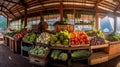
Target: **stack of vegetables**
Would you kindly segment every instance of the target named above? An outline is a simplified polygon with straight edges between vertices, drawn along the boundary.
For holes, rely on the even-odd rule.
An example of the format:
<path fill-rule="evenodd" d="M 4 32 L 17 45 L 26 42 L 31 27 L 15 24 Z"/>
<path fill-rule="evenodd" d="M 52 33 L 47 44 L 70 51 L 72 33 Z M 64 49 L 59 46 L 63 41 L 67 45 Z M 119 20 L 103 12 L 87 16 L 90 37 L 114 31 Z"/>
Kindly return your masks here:
<path fill-rule="evenodd" d="M 90 42 L 89 38 L 85 32 L 81 31 L 77 31 L 70 33 L 70 41 L 71 45 L 85 45 L 90 43 Z"/>
<path fill-rule="evenodd" d="M 69 45 L 69 41 L 70 35 L 69 37 L 69 32 L 65 30 L 66 31 L 61 31 L 57 33 L 54 35 L 52 35 L 51 40 L 51 45 L 56 45 L 54 44 L 59 45 Z"/>
<path fill-rule="evenodd" d="M 71 57 L 74 58 L 86 57 L 90 56 L 90 52 L 87 50 L 75 50 L 77 51 L 73 51 L 71 54 Z"/>
<path fill-rule="evenodd" d="M 12 37 L 17 33 L 15 32 L 9 32 L 4 35 L 7 35 L 9 36 Z"/>
<path fill-rule="evenodd" d="M 22 39 L 24 36 L 25 35 L 31 32 L 31 31 L 24 30 L 14 35 L 14 38 L 18 39 Z"/>
<path fill-rule="evenodd" d="M 112 41 L 119 41 L 120 39 L 120 35 L 118 33 L 114 32 L 110 34 L 106 37 L 107 40 Z"/>
<path fill-rule="evenodd" d="M 43 57 L 47 56 L 45 55 L 48 54 L 49 48 L 47 47 L 35 46 L 35 48 L 31 49 L 29 52 L 30 54 L 35 55 L 42 57 Z"/>
<path fill-rule="evenodd" d="M 95 36 L 99 37 L 104 38 L 104 34 L 99 30 L 90 30 L 92 31 L 88 31 L 87 34 L 89 36 Z"/>
<path fill-rule="evenodd" d="M 23 38 L 23 41 L 26 41 L 35 42 L 38 35 L 34 33 L 28 33 L 30 34 L 26 34 Z"/>
<path fill-rule="evenodd" d="M 105 40 L 103 38 L 99 37 L 95 37 L 90 40 L 90 45 L 100 45 L 105 44 Z"/>
<path fill-rule="evenodd" d="M 68 54 L 60 50 L 53 50 L 50 57 L 54 59 L 54 60 L 58 60 L 65 61 L 68 59 Z"/>
<path fill-rule="evenodd" d="M 36 40 L 37 43 L 49 44 L 51 36 L 51 34 L 44 32 L 43 33 L 42 32 L 40 36 L 39 34 L 39 36 Z"/>

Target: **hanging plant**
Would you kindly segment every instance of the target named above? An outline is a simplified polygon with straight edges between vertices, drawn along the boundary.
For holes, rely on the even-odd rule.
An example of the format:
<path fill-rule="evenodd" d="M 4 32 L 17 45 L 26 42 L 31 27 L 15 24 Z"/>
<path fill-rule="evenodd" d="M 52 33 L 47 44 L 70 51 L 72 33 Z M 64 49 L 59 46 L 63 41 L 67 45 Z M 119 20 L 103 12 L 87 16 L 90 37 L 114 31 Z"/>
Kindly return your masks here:
<path fill-rule="evenodd" d="M 65 22 L 63 23 L 68 24 L 70 23 L 70 19 L 69 21 L 67 14 L 64 14 L 64 17 L 63 15 Z"/>

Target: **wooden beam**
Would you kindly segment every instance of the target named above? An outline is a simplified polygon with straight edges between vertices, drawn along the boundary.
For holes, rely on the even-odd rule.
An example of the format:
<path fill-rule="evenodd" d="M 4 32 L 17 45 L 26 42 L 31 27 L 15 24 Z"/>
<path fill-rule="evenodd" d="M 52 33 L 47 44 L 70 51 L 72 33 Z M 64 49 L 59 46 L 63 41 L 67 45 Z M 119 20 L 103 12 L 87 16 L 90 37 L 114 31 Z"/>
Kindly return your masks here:
<path fill-rule="evenodd" d="M 98 18 L 99 20 L 98 11 L 98 5 L 105 0 L 97 0 L 97 1 L 94 8 L 95 12 L 95 27 L 98 31 L 99 27 L 99 23 Z"/>
<path fill-rule="evenodd" d="M 6 26 L 8 29 L 9 25 L 9 20 L 7 16 L 7 22 Z"/>
<path fill-rule="evenodd" d="M 25 0 L 20 0 L 20 4 L 21 2 L 22 6 L 27 7 L 29 6 L 25 3 Z"/>
<path fill-rule="evenodd" d="M 8 9 L 10 10 L 15 6 L 17 5 L 15 4 Z"/>
<path fill-rule="evenodd" d="M 8 0 L 4 0 L 10 3 L 22 5 L 21 4 L 20 2 L 16 2 Z"/>
<path fill-rule="evenodd" d="M 24 29 L 27 25 L 27 7 L 25 7 L 24 12 L 25 12 L 24 19 Z"/>
<path fill-rule="evenodd" d="M 1 12 L 3 8 L 4 7 L 1 7 Z M 1 5 L 3 5 L 5 3 L 3 2 Z"/>
<path fill-rule="evenodd" d="M 60 2 L 60 22 L 63 22 L 63 4 L 62 0 Z"/>
<path fill-rule="evenodd" d="M 26 0 L 20 0 L 21 3 L 24 7 L 24 29 L 27 25 L 27 10 L 28 6 L 25 1 Z"/>
<path fill-rule="evenodd" d="M 0 6 L 4 8 L 8 11 L 9 11 L 10 15 L 11 13 L 16 19 L 16 16 L 11 12 L 13 11 L 11 11 L 6 7 L 2 5 L 0 5 Z"/>
<path fill-rule="evenodd" d="M 40 5 L 41 5 L 43 10 L 45 10 L 45 6 L 44 8 L 43 4 L 41 0 L 39 0 Z"/>
<path fill-rule="evenodd" d="M 97 0 L 97 3 L 96 1 L 94 9 L 96 10 L 99 4 L 105 0 Z"/>
<path fill-rule="evenodd" d="M 120 0 L 119 3 L 116 7 L 114 11 L 115 12 L 119 9 L 120 5 Z"/>
<path fill-rule="evenodd" d="M 116 12 L 114 12 L 114 32 L 116 32 L 117 28 L 117 19 Z"/>

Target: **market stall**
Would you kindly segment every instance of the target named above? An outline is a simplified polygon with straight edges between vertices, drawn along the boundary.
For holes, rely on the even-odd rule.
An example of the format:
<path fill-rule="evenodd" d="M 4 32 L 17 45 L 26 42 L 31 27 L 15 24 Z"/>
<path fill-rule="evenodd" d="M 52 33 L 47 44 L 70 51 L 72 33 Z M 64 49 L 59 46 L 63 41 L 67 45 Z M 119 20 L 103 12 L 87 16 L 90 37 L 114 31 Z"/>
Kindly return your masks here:
<path fill-rule="evenodd" d="M 91 65 L 99 64 L 105 62 L 107 62 L 112 59 L 120 55 L 120 50 L 119 52 L 120 46 L 120 35 L 117 31 L 117 16 L 120 15 L 119 12 L 119 1 L 98 0 L 90 0 L 92 1 L 86 0 L 59 0 L 61 1 L 50 0 L 44 1 L 40 0 L 40 1 L 36 0 L 32 1 L 33 0 L 23 1 L 20 0 L 20 3 L 15 2 L 7 0 L 7 2 L 14 3 L 16 3 L 16 6 L 12 6 L 15 7 L 11 9 L 10 13 L 15 11 L 15 14 L 7 15 L 11 18 L 14 18 L 10 21 L 9 22 L 9 27 L 8 25 L 9 32 L 4 33 L 4 42 L 5 46 L 7 46 L 15 53 L 17 53 L 24 57 L 26 57 L 29 61 L 31 63 L 36 65 L 45 66 L 51 65 L 52 66 L 58 66 L 62 67 L 65 66 L 69 67 L 74 63 L 78 63 L 82 64 Z M 19 12 L 15 9 L 19 6 Z M 118 7 L 114 9 L 115 5 L 116 6 Z M 111 21 L 109 19 L 112 17 Z"/>

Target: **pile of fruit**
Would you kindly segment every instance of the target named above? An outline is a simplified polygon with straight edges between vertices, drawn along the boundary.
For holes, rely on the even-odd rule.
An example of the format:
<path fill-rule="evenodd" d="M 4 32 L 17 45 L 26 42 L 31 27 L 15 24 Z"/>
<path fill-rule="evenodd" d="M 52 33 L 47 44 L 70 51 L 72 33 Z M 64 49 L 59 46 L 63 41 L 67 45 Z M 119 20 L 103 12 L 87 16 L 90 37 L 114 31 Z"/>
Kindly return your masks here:
<path fill-rule="evenodd" d="M 23 38 L 23 41 L 26 41 L 35 42 L 37 37 L 37 34 L 33 33 L 28 33 L 30 34 L 26 34 Z"/>
<path fill-rule="evenodd" d="M 69 41 L 70 35 L 69 37 L 69 32 L 65 30 L 66 31 L 61 31 L 57 33 L 54 35 L 52 35 L 51 40 L 51 44 L 54 45 L 54 44 L 61 45 L 61 44 L 64 45 L 69 45 Z"/>
<path fill-rule="evenodd" d="M 4 35 L 7 35 L 9 36 L 12 37 L 17 33 L 15 32 L 9 32 Z"/>
<path fill-rule="evenodd" d="M 37 43 L 49 44 L 51 36 L 49 33 L 44 32 L 42 33 L 41 34 L 36 40 Z"/>
<path fill-rule="evenodd" d="M 119 41 L 120 39 L 120 35 L 117 33 L 114 32 L 110 34 L 106 37 L 107 40 L 112 41 Z"/>
<path fill-rule="evenodd" d="M 73 58 L 86 57 L 90 55 L 90 52 L 87 50 L 75 50 L 77 51 L 73 51 L 71 54 L 72 59 Z"/>
<path fill-rule="evenodd" d="M 90 45 L 100 45 L 105 44 L 105 40 L 103 38 L 99 37 L 95 37 L 90 40 Z"/>
<path fill-rule="evenodd" d="M 88 36 L 95 36 L 99 37 L 104 38 L 104 34 L 99 30 L 93 30 L 86 32 Z"/>
<path fill-rule="evenodd" d="M 14 35 L 14 38 L 18 39 L 22 39 L 24 36 L 25 35 L 31 32 L 32 31 L 23 30 L 23 31 Z"/>
<path fill-rule="evenodd" d="M 43 57 L 48 53 L 49 49 L 48 47 L 35 46 L 35 48 L 34 48 L 29 51 L 31 53 L 29 54 L 36 55 L 42 57 Z"/>
<path fill-rule="evenodd" d="M 74 32 L 70 33 L 70 41 L 71 45 L 78 45 L 83 44 L 81 45 L 89 44 L 90 43 L 89 38 L 86 33 L 81 31 L 82 32 L 79 31 Z"/>
<path fill-rule="evenodd" d="M 60 50 L 53 50 L 50 57 L 54 59 L 55 60 L 59 60 L 66 61 L 68 58 L 68 54 Z"/>

